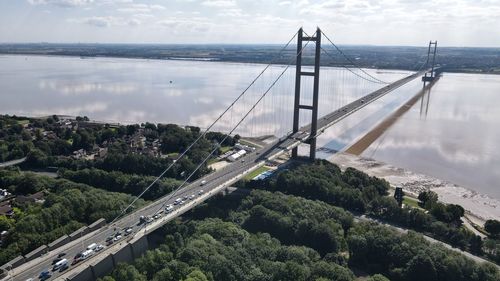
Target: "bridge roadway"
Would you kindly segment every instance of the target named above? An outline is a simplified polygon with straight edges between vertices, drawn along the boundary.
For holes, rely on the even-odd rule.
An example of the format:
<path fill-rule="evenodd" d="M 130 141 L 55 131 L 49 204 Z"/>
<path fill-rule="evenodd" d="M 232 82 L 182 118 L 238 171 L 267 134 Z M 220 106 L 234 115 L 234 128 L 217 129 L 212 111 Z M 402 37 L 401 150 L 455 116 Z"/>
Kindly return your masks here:
<path fill-rule="evenodd" d="M 297 133 L 282 138 L 275 142 L 253 152 L 244 157 L 244 160 L 234 162 L 222 169 L 208 175 L 187 185 L 180 190 L 169 200 L 167 195 L 150 204 L 123 217 L 111 225 L 107 225 L 75 241 L 69 243 L 44 255 L 39 258 L 15 268 L 9 272 L 9 277 L 3 280 L 26 280 L 30 278 L 36 279 L 40 272 L 46 269 L 50 270 L 52 261 L 61 252 L 65 252 L 67 259 L 71 262 L 74 256 L 84 250 L 89 244 L 96 243 L 104 245 L 107 237 L 115 234 L 117 230 L 122 230 L 128 227 L 133 227 L 133 234 L 127 237 L 122 238 L 122 240 L 131 240 L 150 232 L 159 227 L 173 218 L 180 215 L 236 182 L 252 171 L 264 165 L 267 160 L 272 160 L 309 139 L 311 137 L 309 133 L 310 125 L 305 125 Z M 329 127 L 370 103 L 422 75 L 426 71 L 422 71 L 408 76 L 367 95 L 323 117 L 318 120 L 318 135 Z M 162 222 L 154 223 L 139 232 L 139 216 L 152 216 L 163 205 L 172 204 L 176 198 L 180 198 L 194 194 L 198 197 L 193 202 L 182 206 L 176 205 L 172 214 L 159 219 Z M 103 256 L 108 254 L 119 245 L 112 246 L 105 248 L 81 264 L 72 266 L 63 273 L 53 272 L 52 280 L 65 278 L 73 275 L 99 256 Z M 204 191 L 204 195 L 198 196 L 200 190 Z M 203 180 L 206 184 L 200 185 Z"/>

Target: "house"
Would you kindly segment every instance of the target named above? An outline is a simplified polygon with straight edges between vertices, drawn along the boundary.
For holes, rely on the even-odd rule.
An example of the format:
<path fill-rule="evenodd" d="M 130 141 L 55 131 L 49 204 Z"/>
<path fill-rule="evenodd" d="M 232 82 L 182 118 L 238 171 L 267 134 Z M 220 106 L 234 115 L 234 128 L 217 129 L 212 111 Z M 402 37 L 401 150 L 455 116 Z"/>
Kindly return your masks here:
<path fill-rule="evenodd" d="M 23 204 L 28 203 L 38 203 L 43 204 L 45 201 L 45 193 L 42 191 L 26 196 L 21 195 L 16 197 L 15 199 L 17 203 Z"/>
<path fill-rule="evenodd" d="M 5 201 L 1 203 L 0 204 L 0 215 L 4 215 L 8 217 L 12 217 L 14 215 L 14 211 L 9 201 Z"/>

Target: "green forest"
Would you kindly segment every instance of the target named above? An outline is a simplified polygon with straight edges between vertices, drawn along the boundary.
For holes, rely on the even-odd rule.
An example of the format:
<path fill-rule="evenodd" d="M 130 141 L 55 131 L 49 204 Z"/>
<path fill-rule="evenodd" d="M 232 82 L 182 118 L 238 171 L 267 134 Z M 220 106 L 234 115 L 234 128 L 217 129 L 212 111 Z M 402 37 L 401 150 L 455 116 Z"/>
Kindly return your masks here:
<path fill-rule="evenodd" d="M 500 280 L 500 274 L 496 267 L 490 264 L 478 264 L 458 253 L 447 249 L 443 245 L 432 244 L 416 231 L 402 233 L 392 228 L 368 221 L 357 219 L 361 213 L 426 232 L 425 225 L 416 224 L 412 227 L 414 217 L 422 218 L 437 229 L 446 229 L 443 240 L 462 232 L 459 245 L 470 250 L 474 235 L 458 224 L 454 215 L 457 206 L 442 205 L 444 217 L 434 217 L 433 212 L 412 214 L 413 210 L 405 209 L 399 211 L 395 200 L 388 196 L 388 183 L 350 168 L 343 173 L 338 167 L 325 161 L 318 161 L 313 164 L 300 164 L 278 173 L 274 178 L 263 182 L 240 182 L 240 187 L 253 189 L 249 195 L 242 198 L 228 197 L 219 197 L 194 210 L 189 214 L 166 225 L 158 235 L 164 238 L 162 245 L 135 260 L 133 264 L 121 264 L 109 276 L 103 277 L 102 281 L 147 280 L 354 280 L 362 276 L 366 280 L 394 280 L 399 281 L 436 280 Z M 438 236 L 434 228 L 429 228 L 428 234 Z"/>
<path fill-rule="evenodd" d="M 356 280 L 356 276 L 363 276 L 371 280 L 423 280 L 478 281 L 499 280 L 500 274 L 494 266 L 486 264 L 477 264 L 457 253 L 447 250 L 442 246 L 429 244 L 421 235 L 414 232 L 403 234 L 374 223 L 356 221 L 349 212 L 317 200 L 312 200 L 276 192 L 255 190 L 247 197 L 239 200 L 232 198 L 220 198 L 196 210 L 186 217 L 170 223 L 163 228 L 164 242 L 160 247 L 150 251 L 130 264 L 121 264 L 110 275 L 100 279 L 104 281 L 147 280 L 330 280 L 343 281 Z"/>

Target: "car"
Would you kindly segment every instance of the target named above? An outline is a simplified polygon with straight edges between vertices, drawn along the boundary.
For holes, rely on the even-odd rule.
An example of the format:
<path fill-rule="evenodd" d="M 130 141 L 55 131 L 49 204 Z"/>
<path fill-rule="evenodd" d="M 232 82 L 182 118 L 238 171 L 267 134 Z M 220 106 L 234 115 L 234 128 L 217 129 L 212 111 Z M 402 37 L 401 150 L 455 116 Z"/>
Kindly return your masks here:
<path fill-rule="evenodd" d="M 116 242 L 117 241 L 121 239 L 123 237 L 120 235 L 116 235 L 118 236 L 115 236 L 113 240 Z"/>
<path fill-rule="evenodd" d="M 177 198 L 174 202 L 174 205 L 178 205 L 182 200 L 181 198 Z"/>
<path fill-rule="evenodd" d="M 170 212 L 173 210 L 173 206 L 171 205 L 167 205 L 165 209 L 165 212 L 169 213 Z"/>
<path fill-rule="evenodd" d="M 200 184 L 202 186 L 206 184 L 208 182 L 206 180 L 202 180 Z"/>
<path fill-rule="evenodd" d="M 197 193 L 200 195 L 202 195 L 204 192 L 204 190 L 201 190 Z"/>
<path fill-rule="evenodd" d="M 38 278 L 41 280 L 45 280 L 51 277 L 52 275 L 47 269 L 43 271 L 39 274 Z"/>
<path fill-rule="evenodd" d="M 133 230 L 132 227 L 129 227 L 124 230 L 124 235 L 127 236 L 131 234 Z"/>
<path fill-rule="evenodd" d="M 74 258 L 75 259 L 81 259 L 82 255 L 81 251 L 80 253 L 77 253 Z"/>
<path fill-rule="evenodd" d="M 62 260 L 62 258 L 58 258 L 60 257 L 56 258 L 52 261 L 52 265 L 53 265 Z"/>
<path fill-rule="evenodd" d="M 57 257 L 58 258 L 60 258 L 66 255 L 66 253 L 64 252 L 62 252 L 58 254 Z"/>
<path fill-rule="evenodd" d="M 158 213 L 154 215 L 153 218 L 155 219 L 159 219 L 161 217 L 161 213 Z"/>
<path fill-rule="evenodd" d="M 104 246 L 100 244 L 96 247 L 95 247 L 94 251 L 97 252 L 102 251 L 100 250 L 104 249 Z"/>
<path fill-rule="evenodd" d="M 147 217 L 147 218 L 146 222 L 149 223 L 153 222 L 153 218 L 151 217 Z"/>
<path fill-rule="evenodd" d="M 187 201 L 189 198 L 187 195 L 183 197 L 183 201 Z"/>
<path fill-rule="evenodd" d="M 365 102 L 363 98 L 361 101 L 361 103 L 364 103 Z"/>
<path fill-rule="evenodd" d="M 245 159 L 242 159 L 241 162 L 244 163 L 245 161 Z"/>
<path fill-rule="evenodd" d="M 112 235 L 111 235 L 107 237 L 105 241 L 106 241 L 107 245 L 109 245 L 113 243 L 114 236 Z"/>
<path fill-rule="evenodd" d="M 189 200 L 193 200 L 195 197 L 195 195 L 193 194 L 189 196 Z"/>
<path fill-rule="evenodd" d="M 179 205 L 183 205 L 185 202 L 183 199 L 179 204 Z"/>

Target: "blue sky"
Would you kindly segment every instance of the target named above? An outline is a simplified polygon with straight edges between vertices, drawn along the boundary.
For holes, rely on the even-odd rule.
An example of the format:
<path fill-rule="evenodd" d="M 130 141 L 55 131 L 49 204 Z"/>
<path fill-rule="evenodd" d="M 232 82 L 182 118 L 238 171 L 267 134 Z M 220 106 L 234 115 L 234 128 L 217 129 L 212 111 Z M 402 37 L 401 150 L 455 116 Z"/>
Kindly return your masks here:
<path fill-rule="evenodd" d="M 0 42 L 88 42 L 111 43 L 284 43 L 301 26 L 312 33 L 317 25 L 339 44 L 409 45 L 424 45 L 430 40 L 438 40 L 441 46 L 483 46 L 500 47 L 500 0 L 300 0 L 296 1 L 286 0 L 0 0 Z"/>

